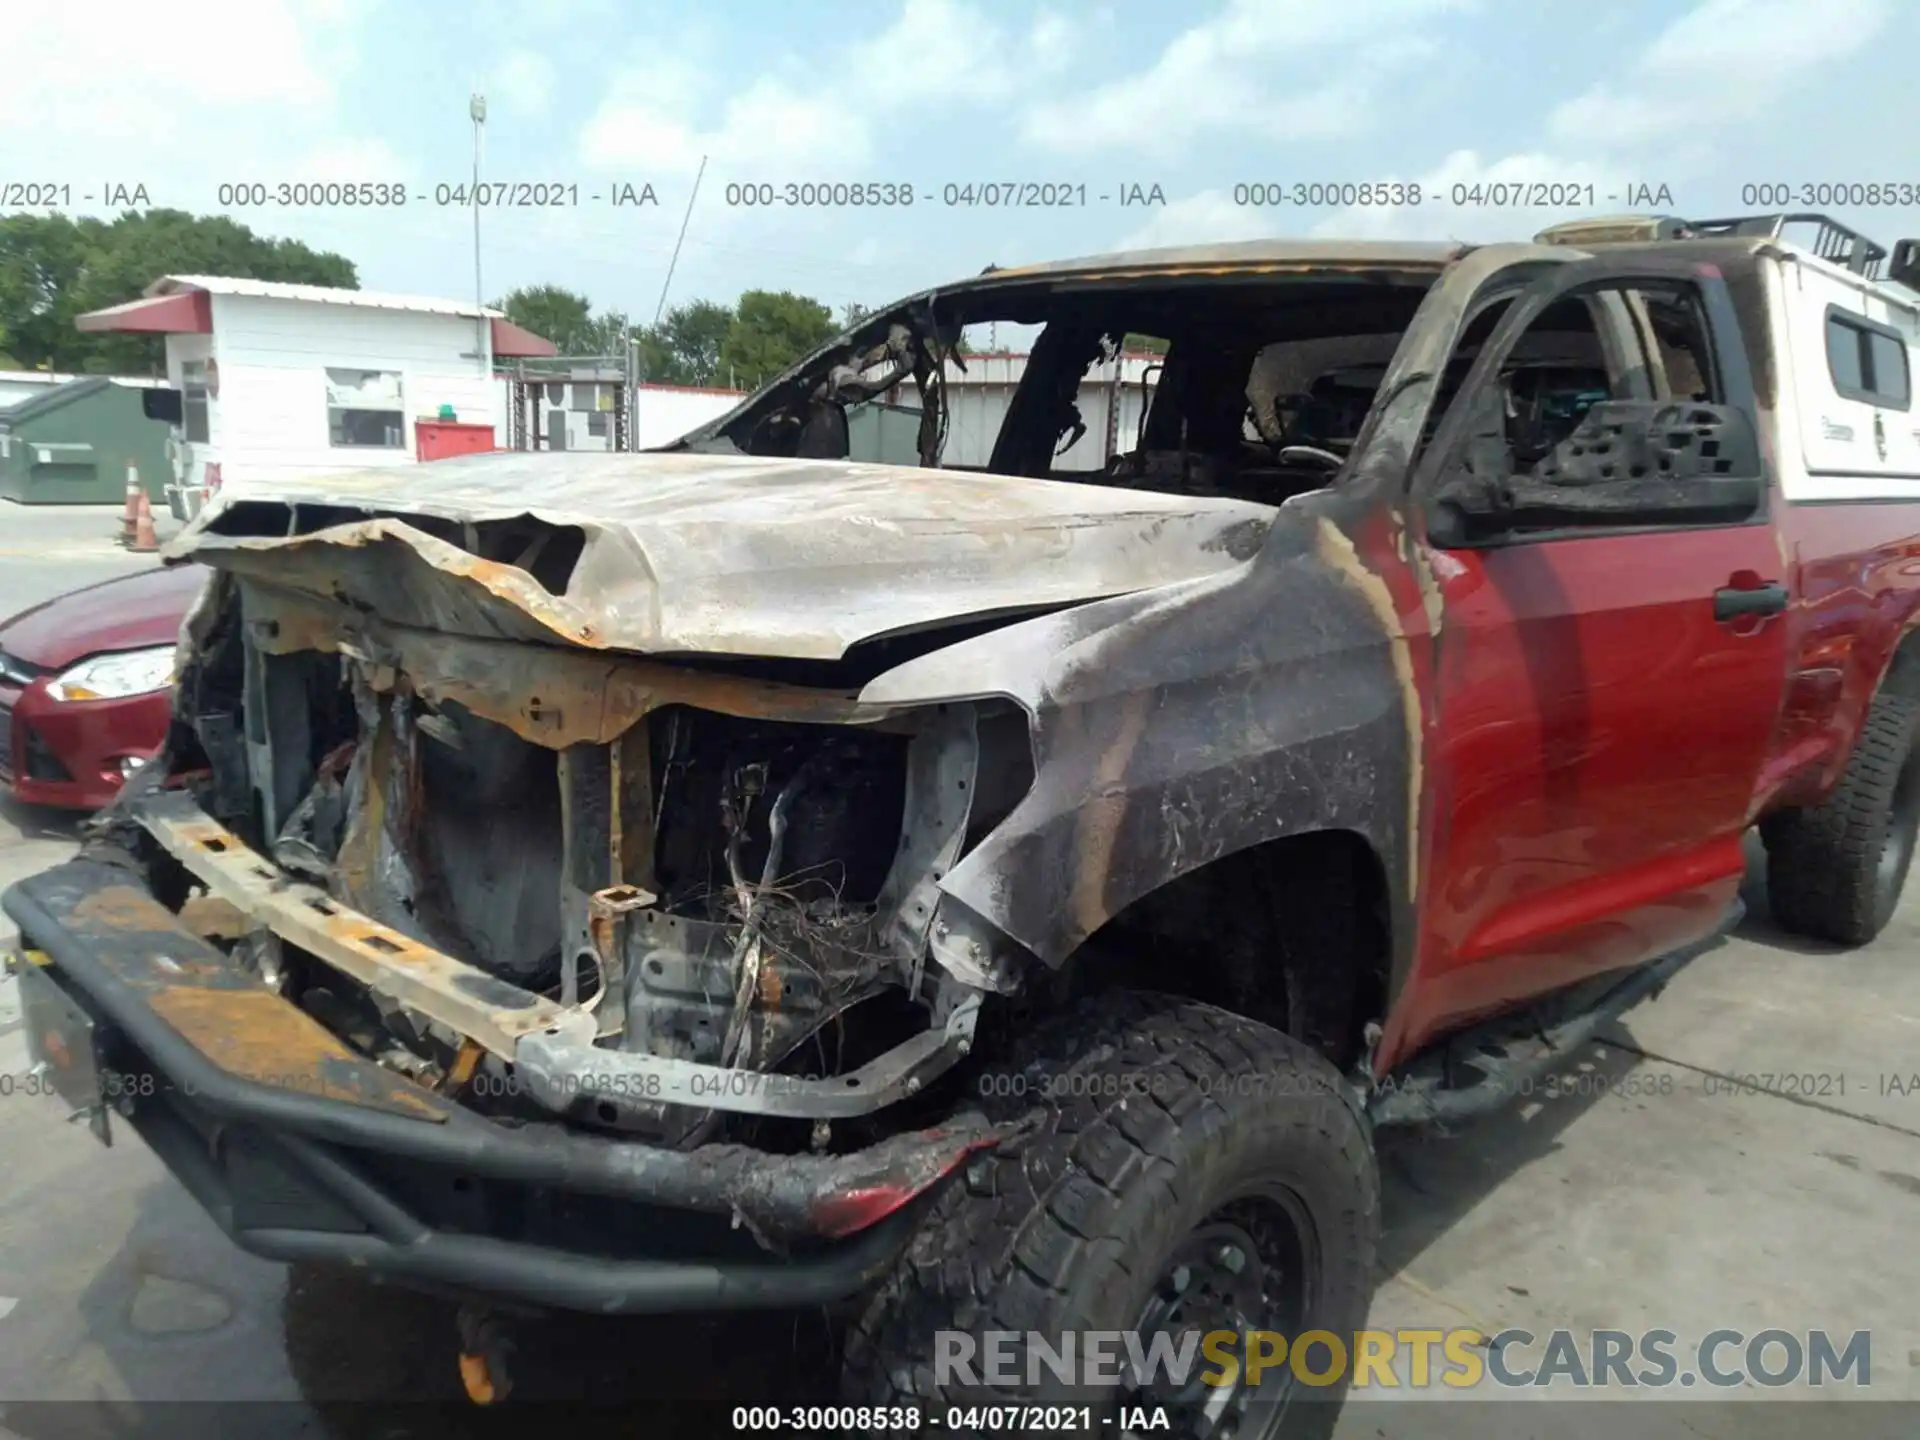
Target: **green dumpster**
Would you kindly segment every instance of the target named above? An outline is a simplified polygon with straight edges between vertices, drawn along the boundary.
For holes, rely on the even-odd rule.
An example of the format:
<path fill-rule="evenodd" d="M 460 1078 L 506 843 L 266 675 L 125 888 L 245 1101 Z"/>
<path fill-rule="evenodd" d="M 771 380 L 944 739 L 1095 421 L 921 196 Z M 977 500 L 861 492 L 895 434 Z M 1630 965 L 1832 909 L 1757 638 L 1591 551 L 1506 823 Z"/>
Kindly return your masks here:
<path fill-rule="evenodd" d="M 28 504 L 114 504 L 124 500 L 128 464 L 137 466 L 140 479 L 151 500 L 164 502 L 164 486 L 171 473 L 166 451 L 168 425 L 145 417 L 139 389 L 99 377 L 73 380 L 0 410 L 0 498 Z"/>

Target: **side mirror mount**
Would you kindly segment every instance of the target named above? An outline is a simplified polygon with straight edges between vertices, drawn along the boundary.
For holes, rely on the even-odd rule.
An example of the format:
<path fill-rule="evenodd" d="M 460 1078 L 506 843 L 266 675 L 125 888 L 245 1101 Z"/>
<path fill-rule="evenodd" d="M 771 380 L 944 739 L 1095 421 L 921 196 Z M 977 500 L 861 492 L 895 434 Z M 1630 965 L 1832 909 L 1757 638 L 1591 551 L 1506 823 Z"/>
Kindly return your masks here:
<path fill-rule="evenodd" d="M 1888 274 L 1890 279 L 1916 291 L 1920 291 L 1920 239 L 1907 238 L 1896 241 L 1891 252 Z"/>
<path fill-rule="evenodd" d="M 1497 543 L 1521 531 L 1687 524 L 1735 524 L 1758 511 L 1765 493 L 1758 435 L 1751 416 L 1739 408 L 1688 401 L 1608 401 L 1593 405 L 1576 429 L 1526 472 L 1505 473 L 1464 460 L 1434 494 L 1429 537 L 1445 548 L 1464 548 Z"/>
<path fill-rule="evenodd" d="M 142 411 L 146 418 L 176 425 L 183 423 L 183 398 L 181 390 L 163 387 L 146 387 L 141 390 Z"/>

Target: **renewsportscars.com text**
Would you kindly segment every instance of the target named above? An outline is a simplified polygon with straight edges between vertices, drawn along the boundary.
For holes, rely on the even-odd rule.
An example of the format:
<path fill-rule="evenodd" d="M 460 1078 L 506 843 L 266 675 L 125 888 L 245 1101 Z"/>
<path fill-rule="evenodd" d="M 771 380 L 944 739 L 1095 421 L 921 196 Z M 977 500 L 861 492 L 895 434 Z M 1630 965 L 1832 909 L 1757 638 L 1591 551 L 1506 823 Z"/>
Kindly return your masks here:
<path fill-rule="evenodd" d="M 937 1333 L 932 1364 L 938 1385 L 1040 1386 L 1048 1380 L 1093 1388 L 1201 1384 L 1216 1387 L 1292 1379 L 1309 1386 L 1331 1386 L 1347 1378 L 1354 1389 L 1443 1388 L 1544 1389 L 1787 1386 L 1867 1388 L 1871 1382 L 1870 1332 L 1717 1329 L 1689 1342 L 1670 1330 L 1553 1331 L 1543 1335 L 1517 1328 L 1486 1335 L 1475 1329 L 1362 1330 L 1346 1337 L 1317 1329 L 1292 1337 L 1273 1331 L 1191 1331 L 1181 1335 L 1129 1331 Z"/>

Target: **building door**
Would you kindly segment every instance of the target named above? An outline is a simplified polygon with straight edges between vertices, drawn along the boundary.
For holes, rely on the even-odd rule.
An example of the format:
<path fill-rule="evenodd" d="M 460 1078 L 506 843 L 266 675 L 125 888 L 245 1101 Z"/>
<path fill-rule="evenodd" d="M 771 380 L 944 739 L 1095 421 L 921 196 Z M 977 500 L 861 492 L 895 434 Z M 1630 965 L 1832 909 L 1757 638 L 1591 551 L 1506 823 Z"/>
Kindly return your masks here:
<path fill-rule="evenodd" d="M 568 412 L 563 408 L 556 407 L 547 412 L 547 448 L 554 451 L 565 451 L 568 447 Z"/>

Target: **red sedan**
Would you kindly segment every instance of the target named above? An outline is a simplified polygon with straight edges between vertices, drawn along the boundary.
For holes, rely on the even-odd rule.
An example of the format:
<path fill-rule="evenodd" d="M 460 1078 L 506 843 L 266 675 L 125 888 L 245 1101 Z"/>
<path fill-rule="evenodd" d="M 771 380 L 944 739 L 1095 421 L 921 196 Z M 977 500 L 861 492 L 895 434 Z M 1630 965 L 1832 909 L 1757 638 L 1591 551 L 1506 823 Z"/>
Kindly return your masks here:
<path fill-rule="evenodd" d="M 27 802 L 93 810 L 112 800 L 126 776 L 155 753 L 163 742 L 170 713 L 174 650 L 178 630 L 208 577 L 203 566 L 154 568 L 78 590 L 33 607 L 0 624 L 0 791 Z"/>

